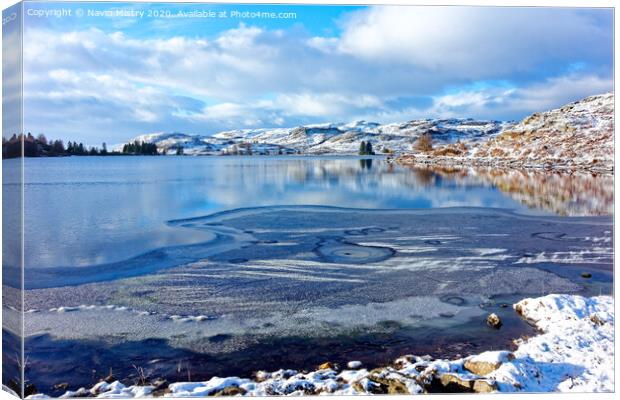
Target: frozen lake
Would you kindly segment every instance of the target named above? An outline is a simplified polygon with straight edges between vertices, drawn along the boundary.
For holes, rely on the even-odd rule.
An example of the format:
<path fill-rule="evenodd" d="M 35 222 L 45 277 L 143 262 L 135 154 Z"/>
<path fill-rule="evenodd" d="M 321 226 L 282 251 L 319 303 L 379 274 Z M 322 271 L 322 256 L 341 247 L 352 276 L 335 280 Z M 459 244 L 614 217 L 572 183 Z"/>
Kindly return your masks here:
<path fill-rule="evenodd" d="M 532 332 L 506 305 L 522 297 L 553 293 L 609 293 L 612 284 L 613 176 L 562 174 L 538 171 L 448 170 L 409 169 L 390 164 L 383 158 L 366 159 L 327 157 L 76 157 L 63 159 L 26 159 L 26 266 L 27 350 L 41 387 L 68 380 L 84 386 L 111 367 L 129 380 L 137 373 L 131 365 L 143 366 L 150 375 L 179 380 L 179 363 L 188 366 L 197 379 L 209 376 L 246 375 L 259 369 L 310 368 L 326 360 L 340 362 L 359 358 L 371 367 L 407 353 L 450 357 L 484 349 L 508 348 L 513 338 Z M 494 311 L 506 322 L 499 332 L 485 326 L 484 317 Z"/>
<path fill-rule="evenodd" d="M 497 171 L 472 170 L 450 171 L 414 170 L 388 164 L 384 158 L 367 159 L 328 157 L 259 157 L 78 157 L 25 160 L 25 194 L 27 211 L 25 215 L 25 265 L 29 268 L 84 267 L 123 261 L 158 248 L 202 242 L 206 239 L 202 232 L 175 229 L 166 223 L 171 220 L 203 216 L 215 212 L 246 207 L 281 205 L 315 205 L 371 209 L 408 209 L 454 207 L 504 208 L 522 212 L 569 215 L 609 215 L 613 210 L 613 177 L 607 176 L 546 174 L 539 172 L 514 172 L 502 174 Z M 17 264 L 11 254 L 5 254 L 5 265 Z M 16 182 L 9 180 L 5 181 L 5 189 Z M 19 160 L 7 160 L 3 163 L 15 163 Z"/>

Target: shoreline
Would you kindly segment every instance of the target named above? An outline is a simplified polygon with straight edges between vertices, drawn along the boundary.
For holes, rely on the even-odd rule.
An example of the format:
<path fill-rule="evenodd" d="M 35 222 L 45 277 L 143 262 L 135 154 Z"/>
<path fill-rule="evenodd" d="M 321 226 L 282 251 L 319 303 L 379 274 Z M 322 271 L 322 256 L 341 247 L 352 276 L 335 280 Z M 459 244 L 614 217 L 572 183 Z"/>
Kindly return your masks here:
<path fill-rule="evenodd" d="M 342 369 L 327 361 L 314 371 L 279 370 L 274 372 L 257 371 L 252 378 L 228 377 L 224 378 L 214 377 L 204 382 L 183 382 L 169 383 L 160 380 L 127 387 L 110 376 L 89 389 L 83 388 L 65 393 L 62 397 L 182 397 L 240 395 L 252 396 L 310 394 L 352 395 L 357 394 L 399 394 L 472 392 L 476 393 L 499 392 L 560 392 L 614 391 L 614 299 L 610 296 L 585 297 L 577 295 L 551 294 L 543 297 L 523 299 L 513 305 L 514 312 L 540 331 L 538 335 L 514 341 L 517 346 L 515 351 L 489 351 L 453 360 L 435 359 L 425 356 L 404 355 L 389 365 L 368 371 L 359 361 L 351 361 Z M 25 398 L 32 399 L 49 398 L 44 394 L 34 394 Z"/>
<path fill-rule="evenodd" d="M 500 159 L 495 157 L 469 157 L 447 156 L 434 156 L 423 154 L 407 154 L 388 159 L 393 162 L 403 166 L 431 167 L 450 168 L 464 168 L 473 167 L 511 169 L 522 169 L 539 170 L 552 172 L 556 171 L 569 173 L 574 172 L 588 172 L 614 175 L 614 165 L 613 161 L 601 161 L 595 163 L 591 160 L 580 162 L 575 162 L 572 160 L 561 161 L 557 160 L 548 160 L 550 161 L 539 160 Z"/>

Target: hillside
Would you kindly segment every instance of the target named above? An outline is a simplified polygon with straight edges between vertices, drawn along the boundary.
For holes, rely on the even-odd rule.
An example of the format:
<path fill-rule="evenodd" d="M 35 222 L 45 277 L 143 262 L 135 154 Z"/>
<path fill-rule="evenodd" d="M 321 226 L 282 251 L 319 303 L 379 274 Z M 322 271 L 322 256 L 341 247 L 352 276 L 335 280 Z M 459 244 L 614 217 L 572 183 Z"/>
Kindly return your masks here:
<path fill-rule="evenodd" d="M 560 108 L 533 114 L 516 125 L 508 126 L 500 133 L 483 142 L 473 143 L 449 144 L 445 145 L 437 143 L 431 151 L 406 155 L 399 158 L 399 162 L 406 164 L 420 164 L 501 165 L 516 167 L 550 167 L 562 169 L 593 169 L 607 171 L 613 170 L 614 143 L 614 93 L 608 93 L 600 95 L 592 96 L 566 105 Z"/>
<path fill-rule="evenodd" d="M 190 135 L 182 133 L 157 133 L 142 135 L 130 140 L 156 144 L 159 149 L 167 154 L 175 154 L 178 147 L 183 147 L 184 154 L 199 155 L 243 154 L 357 154 L 361 141 L 371 142 L 376 153 L 401 152 L 410 150 L 413 142 L 423 133 L 430 133 L 438 143 L 454 143 L 458 141 L 478 142 L 495 135 L 512 124 L 495 121 L 479 121 L 471 119 L 426 119 L 384 125 L 372 122 L 360 121 L 349 123 L 308 125 L 291 128 L 271 128 L 237 130 L 221 132 L 213 135 Z"/>
<path fill-rule="evenodd" d="M 529 167 L 551 167 L 559 169 L 588 169 L 606 171 L 613 171 L 614 93 L 607 93 L 586 98 L 549 111 L 535 113 L 518 123 L 467 119 L 430 119 L 414 120 L 403 123 L 380 124 L 374 122 L 358 121 L 350 123 L 332 123 L 301 126 L 290 128 L 273 128 L 243 129 L 220 132 L 213 135 L 191 135 L 183 133 L 154 133 L 139 136 L 130 140 L 155 144 L 160 152 L 167 154 L 177 154 L 177 149 L 182 148 L 185 155 L 238 155 L 257 154 L 264 155 L 287 154 L 357 154 L 361 142 L 371 142 L 376 154 L 387 153 L 401 154 L 397 161 L 403 164 Z M 432 142 L 432 149 L 418 150 L 413 145 L 423 134 L 428 134 Z"/>

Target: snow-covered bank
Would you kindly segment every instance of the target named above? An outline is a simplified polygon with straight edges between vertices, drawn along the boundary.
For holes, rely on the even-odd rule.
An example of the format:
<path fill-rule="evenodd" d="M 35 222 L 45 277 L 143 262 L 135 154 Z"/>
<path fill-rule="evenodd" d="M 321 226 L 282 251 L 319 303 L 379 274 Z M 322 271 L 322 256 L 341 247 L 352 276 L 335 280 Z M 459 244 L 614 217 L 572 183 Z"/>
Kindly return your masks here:
<path fill-rule="evenodd" d="M 609 296 L 587 298 L 575 295 L 548 295 L 543 297 L 523 300 L 513 306 L 516 312 L 542 332 L 537 336 L 517 340 L 517 351 L 492 351 L 455 360 L 434 360 L 429 357 L 403 356 L 389 366 L 368 371 L 359 362 L 351 361 L 343 370 L 329 363 L 322 364 L 316 371 L 305 373 L 292 370 L 281 370 L 271 373 L 260 371 L 251 379 L 232 377 L 223 378 L 215 377 L 203 382 L 180 382 L 167 385 L 160 383 L 150 386 L 126 386 L 119 382 L 100 382 L 89 390 L 68 391 L 61 397 L 124 397 L 169 396 L 179 397 L 240 394 L 252 396 L 314 394 L 385 394 L 439 392 L 543 392 L 562 391 L 589 392 L 614 390 L 614 299 Z M 48 397 L 40 394 L 27 397 L 31 399 Z"/>
<path fill-rule="evenodd" d="M 488 135 L 485 141 L 457 143 L 459 144 L 435 142 L 437 146 L 431 150 L 411 153 L 398 158 L 399 163 L 408 165 L 473 166 L 483 167 L 487 166 L 509 168 L 539 168 L 565 170 L 586 170 L 612 173 L 614 166 L 614 93 L 612 92 L 586 98 L 566 105 L 560 108 L 533 114 L 517 124 L 507 127 L 498 135 Z"/>

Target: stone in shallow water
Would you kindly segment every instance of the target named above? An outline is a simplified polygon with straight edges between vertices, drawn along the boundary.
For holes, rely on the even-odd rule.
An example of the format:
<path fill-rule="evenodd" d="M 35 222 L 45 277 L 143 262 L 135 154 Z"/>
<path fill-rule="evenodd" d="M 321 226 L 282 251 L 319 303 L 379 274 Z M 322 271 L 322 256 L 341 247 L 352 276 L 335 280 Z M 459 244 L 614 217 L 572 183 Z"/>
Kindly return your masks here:
<path fill-rule="evenodd" d="M 499 329 L 502 325 L 502 323 L 499 317 L 494 312 L 487 317 L 487 324 L 492 327 L 496 329 Z"/>

